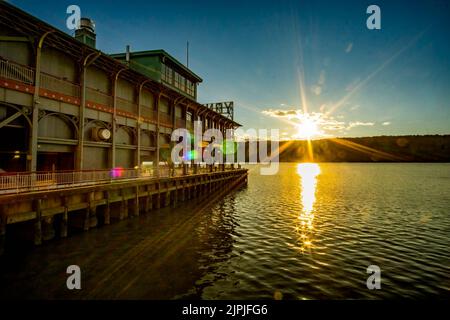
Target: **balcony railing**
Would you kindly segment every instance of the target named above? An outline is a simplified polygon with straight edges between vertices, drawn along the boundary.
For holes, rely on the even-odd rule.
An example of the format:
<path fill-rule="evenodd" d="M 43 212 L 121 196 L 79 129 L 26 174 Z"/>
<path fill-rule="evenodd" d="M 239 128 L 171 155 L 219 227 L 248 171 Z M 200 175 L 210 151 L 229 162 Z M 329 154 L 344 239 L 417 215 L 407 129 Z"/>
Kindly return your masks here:
<path fill-rule="evenodd" d="M 131 101 L 121 98 L 117 97 L 117 108 L 121 110 L 129 112 L 137 115 L 137 104 L 136 104 Z"/>
<path fill-rule="evenodd" d="M 124 182 L 127 181 L 149 179 L 153 179 L 161 177 L 170 177 L 215 172 L 221 171 L 223 167 L 219 165 L 213 166 L 199 165 L 196 170 L 190 165 L 176 165 L 171 167 L 167 166 L 160 166 L 158 172 L 155 168 L 147 169 L 125 169 L 119 168 L 108 170 L 84 171 L 43 172 L 32 172 L 4 173 L 0 174 L 0 195 L 5 194 L 9 194 L 69 188 L 91 185 L 114 183 L 120 181 Z M 234 167 L 228 166 L 225 170 L 232 170 Z"/>
<path fill-rule="evenodd" d="M 80 97 L 80 86 L 67 80 L 63 79 L 41 72 L 40 79 L 41 83 L 41 87 L 46 89 L 66 95 L 74 97 Z"/>
<path fill-rule="evenodd" d="M 31 68 L 11 62 L 6 60 L 0 59 L 0 77 L 17 81 L 22 82 L 28 84 L 34 84 L 34 70 Z"/>
<path fill-rule="evenodd" d="M 112 96 L 108 95 L 108 94 L 92 88 L 88 87 L 86 87 L 86 100 L 87 100 L 101 104 L 105 106 L 107 106 L 112 107 L 113 103 L 113 99 Z"/>
<path fill-rule="evenodd" d="M 159 112 L 161 113 L 159 115 L 160 123 L 163 124 L 167 125 L 172 126 L 173 122 L 172 120 L 172 116 L 166 113 Z"/>
<path fill-rule="evenodd" d="M 184 119 L 177 118 L 176 121 L 176 128 L 186 128 L 186 120 Z"/>
<path fill-rule="evenodd" d="M 141 116 L 149 118 L 154 121 L 157 121 L 157 111 L 155 111 L 152 109 L 148 107 L 141 105 Z"/>
<path fill-rule="evenodd" d="M 40 78 L 40 84 L 41 88 L 49 90 L 58 93 L 73 97 L 81 97 L 81 86 L 66 79 L 45 73 L 41 71 Z M 35 70 L 30 67 L 6 60 L 0 57 L 0 78 L 9 79 L 32 85 L 34 84 Z M 91 87 L 86 87 L 86 100 L 90 102 L 113 108 L 113 96 L 107 93 Z M 137 104 L 129 100 L 117 97 L 117 109 L 123 110 L 136 115 L 138 115 Z M 141 105 L 141 115 L 150 119 L 156 121 L 158 117 L 157 111 L 155 111 L 150 108 Z M 173 126 L 173 116 L 166 113 L 160 112 L 159 118 L 160 123 L 167 126 Z M 175 124 L 177 128 L 182 128 L 186 127 L 186 121 L 183 119 L 177 119 Z M 187 128 L 192 130 L 193 126 L 189 123 Z"/>

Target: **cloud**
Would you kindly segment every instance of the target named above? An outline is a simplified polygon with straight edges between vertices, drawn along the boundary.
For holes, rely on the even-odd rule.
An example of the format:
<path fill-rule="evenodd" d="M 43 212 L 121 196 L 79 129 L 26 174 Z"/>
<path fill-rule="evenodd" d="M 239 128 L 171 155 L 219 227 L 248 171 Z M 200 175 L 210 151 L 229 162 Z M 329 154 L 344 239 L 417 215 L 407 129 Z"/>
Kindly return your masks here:
<path fill-rule="evenodd" d="M 345 50 L 346 53 L 350 53 L 351 52 L 353 47 L 353 43 L 351 41 L 347 46 Z"/>
<path fill-rule="evenodd" d="M 322 93 L 322 88 L 324 85 L 326 80 L 325 75 L 325 70 L 321 70 L 320 75 L 319 73 L 319 78 L 316 85 L 311 86 L 311 90 L 314 94 L 319 95 Z"/>
<path fill-rule="evenodd" d="M 264 114 L 273 117 L 291 117 L 296 115 L 298 111 L 299 110 L 276 110 L 268 109 L 270 110 L 265 110 L 261 112 Z"/>
<path fill-rule="evenodd" d="M 304 113 L 301 109 L 281 110 L 276 110 L 270 109 L 262 111 L 263 114 L 273 117 L 278 118 L 287 118 L 291 120 L 294 120 L 300 124 L 306 119 L 310 119 L 314 121 L 321 129 L 331 131 L 336 131 L 341 130 L 346 128 L 346 122 L 336 120 L 335 118 L 325 113 L 320 112 Z M 324 135 L 326 135 L 324 132 L 320 132 Z"/>
<path fill-rule="evenodd" d="M 313 85 L 311 88 L 311 90 L 314 94 L 319 95 L 320 95 L 322 91 L 322 87 L 318 85 Z"/>
<path fill-rule="evenodd" d="M 383 126 L 387 126 L 391 124 L 391 122 L 387 121 L 382 123 Z"/>
<path fill-rule="evenodd" d="M 321 70 L 319 77 L 318 84 L 319 85 L 321 86 L 325 84 L 325 70 Z"/>
<path fill-rule="evenodd" d="M 355 122 L 350 122 L 347 127 L 347 130 L 351 129 L 355 127 L 362 126 L 372 126 L 375 124 L 372 122 L 363 122 L 357 121 Z"/>
<path fill-rule="evenodd" d="M 315 138 L 324 138 L 339 134 L 346 133 L 353 128 L 358 127 L 367 127 L 374 126 L 375 122 L 352 121 L 348 122 L 343 119 L 344 115 L 333 116 L 325 112 L 318 112 L 306 113 L 300 108 L 293 108 L 288 110 L 271 109 L 262 111 L 262 113 L 268 116 L 276 118 L 287 118 L 294 127 L 306 122 L 311 121 L 317 125 L 317 133 L 315 134 Z M 383 125 L 387 125 L 391 122 L 383 122 Z M 299 138 L 294 135 L 291 139 Z"/>

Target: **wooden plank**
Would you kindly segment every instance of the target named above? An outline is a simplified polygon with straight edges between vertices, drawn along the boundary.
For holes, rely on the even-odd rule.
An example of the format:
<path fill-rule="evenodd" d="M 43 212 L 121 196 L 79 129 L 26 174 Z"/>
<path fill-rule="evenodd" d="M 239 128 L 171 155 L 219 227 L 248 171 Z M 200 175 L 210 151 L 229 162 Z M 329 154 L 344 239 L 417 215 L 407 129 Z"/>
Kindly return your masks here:
<path fill-rule="evenodd" d="M 34 211 L 30 211 L 32 212 L 27 212 L 17 213 L 12 215 L 8 215 L 7 218 L 7 224 L 11 224 L 28 221 L 36 219 L 36 212 Z"/>

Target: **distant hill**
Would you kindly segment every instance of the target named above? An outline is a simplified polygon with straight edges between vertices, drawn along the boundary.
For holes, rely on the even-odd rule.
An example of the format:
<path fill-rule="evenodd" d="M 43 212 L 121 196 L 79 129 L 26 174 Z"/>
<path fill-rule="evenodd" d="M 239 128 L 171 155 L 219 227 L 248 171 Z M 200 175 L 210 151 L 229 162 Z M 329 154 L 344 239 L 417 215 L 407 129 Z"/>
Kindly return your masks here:
<path fill-rule="evenodd" d="M 311 161 L 320 162 L 450 162 L 450 135 L 434 135 L 414 136 L 384 136 L 353 138 L 336 138 L 316 140 L 311 140 L 311 145 L 313 152 L 313 158 L 311 159 L 308 149 L 308 141 L 284 141 L 280 142 L 280 162 L 287 162 Z"/>

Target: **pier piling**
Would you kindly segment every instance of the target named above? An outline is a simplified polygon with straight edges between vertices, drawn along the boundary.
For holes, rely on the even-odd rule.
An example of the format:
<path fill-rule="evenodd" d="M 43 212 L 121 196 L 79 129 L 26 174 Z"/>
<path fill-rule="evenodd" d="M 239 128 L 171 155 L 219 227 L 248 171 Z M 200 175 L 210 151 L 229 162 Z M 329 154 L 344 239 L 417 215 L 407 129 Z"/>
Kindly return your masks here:
<path fill-rule="evenodd" d="M 42 208 L 41 210 L 42 200 L 40 199 L 36 199 L 34 204 L 35 208 L 36 216 L 34 224 L 34 244 L 37 245 L 41 245 L 42 243 L 42 228 L 41 224 L 42 216 Z"/>
<path fill-rule="evenodd" d="M 104 195 L 106 203 L 104 211 L 103 222 L 105 225 L 109 225 L 110 223 L 111 210 L 110 205 L 110 192 L 105 190 Z"/>
<path fill-rule="evenodd" d="M 0 255 L 2 255 L 4 251 L 6 242 L 6 232 L 7 218 L 4 212 L 3 206 L 0 206 Z"/>

